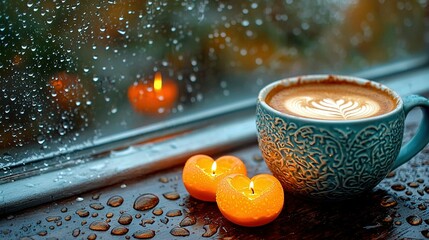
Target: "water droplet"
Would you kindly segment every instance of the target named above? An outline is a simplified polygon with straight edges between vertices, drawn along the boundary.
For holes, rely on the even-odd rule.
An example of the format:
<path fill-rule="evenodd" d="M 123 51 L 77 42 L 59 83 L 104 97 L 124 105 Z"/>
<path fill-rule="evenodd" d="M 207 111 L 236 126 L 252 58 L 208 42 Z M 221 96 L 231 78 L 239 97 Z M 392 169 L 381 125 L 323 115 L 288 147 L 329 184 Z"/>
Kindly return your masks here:
<path fill-rule="evenodd" d="M 392 207 L 397 205 L 397 202 L 393 197 L 389 196 L 384 196 L 380 204 L 383 207 Z"/>
<path fill-rule="evenodd" d="M 190 234 L 190 233 L 186 228 L 176 227 L 172 229 L 171 228 L 170 234 L 174 236 L 189 236 Z"/>
<path fill-rule="evenodd" d="M 82 208 L 82 209 L 77 210 L 76 213 L 78 215 L 81 217 L 85 217 L 89 216 L 89 211 L 86 210 Z"/>
<path fill-rule="evenodd" d="M 122 189 L 127 187 L 127 185 L 125 184 L 121 184 L 120 188 L 122 188 Z"/>
<path fill-rule="evenodd" d="M 128 228 L 121 226 L 117 226 L 119 227 L 116 227 L 111 230 L 111 234 L 116 235 L 124 235 L 129 232 Z"/>
<path fill-rule="evenodd" d="M 406 219 L 409 224 L 414 226 L 419 225 L 422 223 L 422 218 L 418 216 L 413 215 L 406 218 Z"/>
<path fill-rule="evenodd" d="M 407 184 L 409 187 L 416 188 L 419 186 L 419 183 L 415 182 L 410 182 Z"/>
<path fill-rule="evenodd" d="M 149 239 L 154 237 L 155 235 L 155 231 L 151 230 L 140 230 L 136 231 L 133 235 L 134 238 L 139 239 Z"/>
<path fill-rule="evenodd" d="M 176 200 L 180 198 L 180 197 L 179 193 L 175 192 L 166 192 L 168 193 L 164 193 L 163 195 L 166 199 L 171 200 Z"/>
<path fill-rule="evenodd" d="M 95 240 L 97 237 L 97 235 L 93 233 L 92 233 L 88 235 L 87 240 Z"/>
<path fill-rule="evenodd" d="M 111 218 L 115 215 L 111 212 L 108 212 L 106 215 L 107 218 Z"/>
<path fill-rule="evenodd" d="M 394 184 L 390 187 L 394 190 L 397 191 L 402 191 L 406 189 L 406 187 L 402 184 Z"/>
<path fill-rule="evenodd" d="M 396 172 L 394 171 L 392 171 L 388 173 L 386 177 L 387 178 L 393 178 L 396 174 Z"/>
<path fill-rule="evenodd" d="M 76 200 L 77 202 L 81 202 L 85 199 L 81 197 L 77 197 Z"/>
<path fill-rule="evenodd" d="M 61 210 L 62 213 L 64 213 L 68 211 L 69 210 L 65 207 L 64 206 Z"/>
<path fill-rule="evenodd" d="M 91 203 L 90 206 L 91 208 L 96 210 L 100 210 L 104 209 L 104 206 L 100 203 Z"/>
<path fill-rule="evenodd" d="M 70 221 L 71 220 L 71 216 L 69 215 L 68 215 L 64 218 L 66 221 Z"/>
<path fill-rule="evenodd" d="M 148 224 L 153 224 L 154 223 L 154 219 L 143 219 L 140 224 L 141 226 L 145 227 L 147 223 Z"/>
<path fill-rule="evenodd" d="M 129 225 L 132 221 L 133 219 L 131 215 L 126 213 L 123 214 L 119 217 L 118 222 L 123 225 Z"/>
<path fill-rule="evenodd" d="M 110 227 L 111 226 L 107 223 L 102 221 L 94 221 L 96 222 L 92 222 L 89 227 L 91 230 L 98 231 L 107 231 Z"/>
<path fill-rule="evenodd" d="M 196 218 L 193 216 L 188 216 L 183 219 L 182 220 L 179 225 L 182 227 L 189 226 L 196 224 Z"/>
<path fill-rule="evenodd" d="M 72 232 L 72 236 L 74 237 L 78 237 L 80 233 L 80 229 L 78 228 L 74 229 Z"/>
<path fill-rule="evenodd" d="M 262 156 L 259 154 L 254 154 L 253 156 L 253 160 L 258 162 L 263 160 Z"/>
<path fill-rule="evenodd" d="M 205 231 L 205 233 L 201 236 L 206 237 L 212 237 L 215 233 L 216 235 L 217 229 L 218 231 L 218 226 L 214 224 L 207 224 L 209 225 L 204 225 L 203 227 Z"/>
<path fill-rule="evenodd" d="M 41 231 L 37 233 L 39 236 L 46 236 L 47 235 L 47 231 Z"/>
<path fill-rule="evenodd" d="M 58 221 L 62 219 L 61 216 L 48 216 L 47 218 L 46 216 L 46 221 L 49 222 L 54 222 Z"/>
<path fill-rule="evenodd" d="M 175 210 L 171 210 L 166 213 L 166 216 L 170 217 L 174 217 L 181 216 L 182 214 L 181 210 L 177 209 L 173 209 Z"/>
<path fill-rule="evenodd" d="M 95 194 L 92 196 L 93 201 L 94 200 L 98 200 L 99 199 L 101 194 L 99 193 Z"/>
<path fill-rule="evenodd" d="M 167 177 L 162 177 L 158 179 L 160 180 L 159 181 L 163 183 L 168 183 L 169 181 Z"/>
<path fill-rule="evenodd" d="M 154 208 L 159 202 L 159 198 L 156 195 L 148 193 L 149 194 L 144 194 L 140 196 L 135 200 L 134 205 L 133 204 L 134 209 L 142 211 Z"/>
<path fill-rule="evenodd" d="M 124 200 L 121 196 L 115 195 L 108 199 L 107 204 L 108 205 L 113 207 L 117 207 L 121 205 L 122 204 Z"/>
<path fill-rule="evenodd" d="M 166 224 L 169 222 L 169 219 L 165 217 L 165 218 L 160 219 L 160 222 Z"/>
<path fill-rule="evenodd" d="M 44 136 L 40 135 L 38 136 L 37 137 L 37 141 L 39 144 L 43 144 L 45 141 L 45 140 Z"/>
<path fill-rule="evenodd" d="M 98 216 L 98 213 L 95 212 L 90 215 L 95 218 L 96 217 Z"/>
<path fill-rule="evenodd" d="M 427 209 L 427 207 L 425 203 L 422 203 L 418 205 L 418 208 L 423 211 Z"/>
<path fill-rule="evenodd" d="M 161 208 L 157 208 L 153 210 L 152 213 L 157 216 L 159 216 L 163 214 L 163 210 Z"/>
<path fill-rule="evenodd" d="M 389 215 L 387 215 L 383 220 L 383 222 L 388 223 L 389 223 L 393 222 L 393 218 Z"/>
<path fill-rule="evenodd" d="M 124 30 L 117 30 L 117 31 L 119 34 L 123 35 L 127 32 Z"/>
<path fill-rule="evenodd" d="M 425 238 L 429 238 L 429 230 L 425 230 L 421 231 L 421 233 Z"/>
<path fill-rule="evenodd" d="M 424 190 L 428 195 L 429 193 L 429 186 L 428 186 L 424 188 Z"/>

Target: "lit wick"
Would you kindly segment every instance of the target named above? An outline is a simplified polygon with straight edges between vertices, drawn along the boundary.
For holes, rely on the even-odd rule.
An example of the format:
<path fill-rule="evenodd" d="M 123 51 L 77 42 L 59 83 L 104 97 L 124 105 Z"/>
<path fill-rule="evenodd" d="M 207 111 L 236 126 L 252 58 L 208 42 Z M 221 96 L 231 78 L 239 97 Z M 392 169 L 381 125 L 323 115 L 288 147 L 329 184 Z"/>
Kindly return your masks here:
<path fill-rule="evenodd" d="M 158 91 L 162 89 L 162 76 L 160 72 L 156 72 L 154 82 L 154 87 L 155 91 Z"/>
<path fill-rule="evenodd" d="M 215 161 L 214 161 L 211 168 L 212 172 L 212 176 L 213 174 L 214 176 L 217 168 L 217 165 Z"/>
<path fill-rule="evenodd" d="M 252 192 L 253 195 L 254 193 L 254 184 L 252 180 L 249 185 L 249 187 Z"/>

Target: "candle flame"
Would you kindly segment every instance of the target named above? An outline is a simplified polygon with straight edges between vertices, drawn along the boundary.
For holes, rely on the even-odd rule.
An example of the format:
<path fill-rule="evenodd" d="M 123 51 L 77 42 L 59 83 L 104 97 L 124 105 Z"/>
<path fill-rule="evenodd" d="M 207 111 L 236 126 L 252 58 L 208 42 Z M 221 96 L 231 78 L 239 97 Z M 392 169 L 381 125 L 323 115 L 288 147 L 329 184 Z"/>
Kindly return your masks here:
<path fill-rule="evenodd" d="M 213 174 L 214 176 L 217 168 L 217 165 L 215 161 L 214 161 L 211 168 L 212 172 L 212 176 Z"/>
<path fill-rule="evenodd" d="M 254 185 L 253 181 L 250 181 L 249 187 L 252 192 L 253 195 L 254 193 Z"/>
<path fill-rule="evenodd" d="M 160 72 L 156 72 L 154 82 L 154 87 L 155 91 L 158 91 L 162 89 L 162 76 Z"/>

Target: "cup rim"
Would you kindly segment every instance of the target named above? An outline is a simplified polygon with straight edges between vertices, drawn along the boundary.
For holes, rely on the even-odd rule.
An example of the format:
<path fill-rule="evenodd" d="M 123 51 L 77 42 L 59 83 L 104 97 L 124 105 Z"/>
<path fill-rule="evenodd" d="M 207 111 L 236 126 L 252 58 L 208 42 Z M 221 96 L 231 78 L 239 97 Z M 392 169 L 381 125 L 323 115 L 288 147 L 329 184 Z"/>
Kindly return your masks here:
<path fill-rule="evenodd" d="M 286 116 L 289 118 L 304 121 L 319 123 L 334 123 L 338 124 L 356 122 L 363 122 L 377 120 L 388 117 L 395 114 L 403 108 L 403 101 L 399 94 L 390 88 L 383 84 L 366 79 L 358 77 L 342 75 L 330 74 L 312 74 L 308 75 L 304 75 L 293 77 L 286 78 L 275 81 L 267 85 L 259 91 L 258 97 L 258 101 L 264 108 L 273 112 L 279 115 Z M 270 106 L 266 102 L 266 98 L 268 94 L 276 87 L 281 85 L 286 86 L 297 83 L 298 81 L 303 82 L 312 82 L 327 79 L 333 77 L 339 80 L 349 82 L 356 83 L 360 85 L 370 84 L 371 86 L 386 92 L 395 99 L 397 105 L 392 111 L 379 115 L 367 118 L 358 119 L 342 120 L 329 120 L 309 118 L 302 117 L 289 114 L 279 111 Z"/>

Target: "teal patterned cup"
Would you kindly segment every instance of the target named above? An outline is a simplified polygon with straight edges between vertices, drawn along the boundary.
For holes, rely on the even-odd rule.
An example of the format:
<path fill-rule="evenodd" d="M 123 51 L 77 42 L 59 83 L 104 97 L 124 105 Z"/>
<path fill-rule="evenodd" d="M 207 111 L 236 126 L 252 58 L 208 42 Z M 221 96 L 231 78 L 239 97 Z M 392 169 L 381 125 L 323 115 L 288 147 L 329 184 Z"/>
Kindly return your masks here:
<path fill-rule="evenodd" d="M 256 123 L 257 127 L 259 148 L 268 167 L 281 182 L 286 192 L 311 198 L 326 200 L 342 200 L 352 198 L 374 187 L 391 171 L 402 165 L 424 148 L 429 141 L 429 100 L 423 97 L 414 95 L 402 99 L 397 93 L 383 85 L 364 79 L 346 76 L 318 75 L 310 75 L 277 81 L 263 88 L 259 94 L 257 104 Z M 397 102 L 396 107 L 390 112 L 377 116 L 362 119 L 350 120 L 322 120 L 296 116 L 279 111 L 266 104 L 267 95 L 274 89 L 280 86 L 288 86 L 305 82 L 320 82 L 328 78 L 333 78 L 340 81 L 345 81 L 377 88 L 385 92 Z M 419 106 L 424 114 L 416 133 L 409 142 L 402 146 L 402 142 L 405 118 L 410 111 Z"/>

